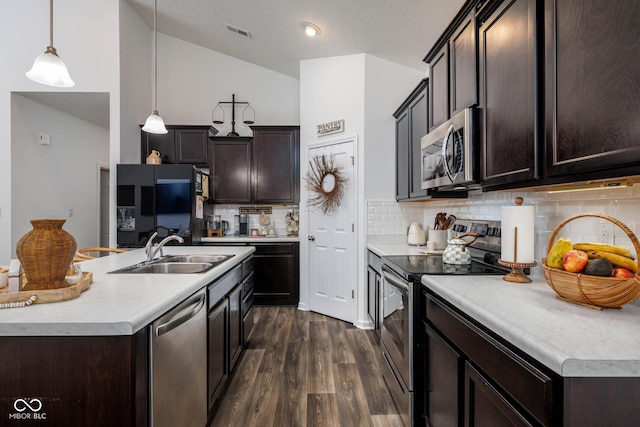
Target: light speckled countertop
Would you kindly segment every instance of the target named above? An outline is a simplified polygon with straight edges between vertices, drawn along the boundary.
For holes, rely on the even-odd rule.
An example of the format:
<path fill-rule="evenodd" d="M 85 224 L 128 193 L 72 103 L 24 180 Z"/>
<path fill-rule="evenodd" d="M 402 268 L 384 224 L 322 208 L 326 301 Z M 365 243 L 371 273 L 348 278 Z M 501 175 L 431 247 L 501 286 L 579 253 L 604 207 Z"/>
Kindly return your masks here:
<path fill-rule="evenodd" d="M 543 278 L 533 276 L 533 284 L 519 284 L 506 282 L 499 276 L 422 276 L 422 284 L 494 332 L 557 373 L 566 377 L 640 377 L 640 300 L 623 306 L 622 310 L 606 309 L 599 311 L 559 300 Z"/>
<path fill-rule="evenodd" d="M 196 274 L 105 274 L 108 272 L 144 261 L 145 257 L 144 250 L 140 249 L 80 263 L 82 270 L 93 272 L 93 281 L 89 289 L 75 299 L 56 303 L 36 304 L 26 307 L 7 309 L 0 309 L 0 336 L 53 336 L 132 335 L 165 313 L 177 304 L 221 276 L 256 250 L 251 246 L 232 246 L 228 247 L 210 246 L 166 246 L 164 250 L 165 255 L 182 254 L 230 254 L 234 256 L 207 272 Z"/>
<path fill-rule="evenodd" d="M 567 377 L 640 377 L 640 299 L 626 305 L 621 310 L 607 309 L 600 311 L 558 300 L 555 293 L 546 283 L 539 266 L 532 269 L 532 284 L 517 284 L 504 281 L 501 276 L 422 276 L 422 284 L 486 327 L 558 374 Z M 416 248 L 402 243 L 396 238 L 373 238 L 368 240 L 367 248 L 379 256 L 394 255 L 418 255 Z"/>
<path fill-rule="evenodd" d="M 413 246 L 407 244 L 407 237 L 403 235 L 372 235 L 367 237 L 367 249 L 379 256 L 402 255 L 424 255 L 418 251 L 420 249 L 424 250 L 427 246 Z"/>

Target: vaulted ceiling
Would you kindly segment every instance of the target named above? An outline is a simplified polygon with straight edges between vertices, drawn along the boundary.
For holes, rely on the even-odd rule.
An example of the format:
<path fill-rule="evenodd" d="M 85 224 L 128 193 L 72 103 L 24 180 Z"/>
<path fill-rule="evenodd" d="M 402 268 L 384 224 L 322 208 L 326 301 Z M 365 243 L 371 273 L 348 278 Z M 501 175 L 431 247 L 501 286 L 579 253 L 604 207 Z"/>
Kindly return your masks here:
<path fill-rule="evenodd" d="M 367 53 L 414 69 L 426 71 L 426 65 L 422 60 L 428 51 L 462 5 L 464 0 L 158 0 L 158 31 L 175 37 L 293 77 L 299 78 L 299 64 L 300 60 L 363 53 Z M 153 0 L 126 0 L 152 29 L 153 25 Z M 311 22 L 320 28 L 321 34 L 313 39 L 304 35 L 303 22 Z M 227 26 L 233 26 L 241 32 L 230 31 Z"/>

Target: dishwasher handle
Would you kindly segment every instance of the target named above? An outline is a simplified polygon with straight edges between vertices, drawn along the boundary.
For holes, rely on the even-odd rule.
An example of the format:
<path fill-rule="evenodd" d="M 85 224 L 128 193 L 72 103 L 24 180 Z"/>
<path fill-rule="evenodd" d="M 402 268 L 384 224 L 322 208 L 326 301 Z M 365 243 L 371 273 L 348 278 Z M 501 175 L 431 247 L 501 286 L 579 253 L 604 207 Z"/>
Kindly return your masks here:
<path fill-rule="evenodd" d="M 197 315 L 199 311 L 203 308 L 205 304 L 206 294 L 202 293 L 195 302 L 191 304 L 186 308 L 180 311 L 180 316 L 176 318 L 171 314 L 172 319 L 156 327 L 155 334 L 156 336 L 160 336 L 174 329 L 188 321 L 190 319 Z"/>

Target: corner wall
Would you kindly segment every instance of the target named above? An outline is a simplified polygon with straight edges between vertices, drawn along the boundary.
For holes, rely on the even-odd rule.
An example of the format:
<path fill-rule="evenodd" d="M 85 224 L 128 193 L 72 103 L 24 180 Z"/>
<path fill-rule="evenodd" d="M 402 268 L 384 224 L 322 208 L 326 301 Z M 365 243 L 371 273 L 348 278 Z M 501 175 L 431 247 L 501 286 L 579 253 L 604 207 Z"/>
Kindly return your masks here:
<path fill-rule="evenodd" d="M 421 72 L 398 65 L 367 54 L 344 56 L 301 61 L 300 76 L 301 176 L 303 180 L 308 168 L 308 147 L 324 140 L 316 136 L 316 125 L 340 119 L 346 120 L 344 133 L 330 135 L 330 139 L 355 136 L 357 140 L 356 170 L 357 174 L 357 204 L 358 208 L 356 227 L 358 247 L 352 261 L 357 263 L 358 276 L 356 286 L 357 303 L 356 326 L 368 327 L 366 312 L 366 278 L 363 274 L 366 270 L 366 227 L 365 194 L 369 197 L 392 197 L 395 193 L 395 121 L 392 114 L 424 76 Z M 309 254 L 308 241 L 301 239 L 301 270 L 300 309 L 308 309 L 308 258 Z M 300 211 L 301 236 L 308 235 L 308 210 L 306 206 L 308 195 L 303 187 L 301 196 Z"/>

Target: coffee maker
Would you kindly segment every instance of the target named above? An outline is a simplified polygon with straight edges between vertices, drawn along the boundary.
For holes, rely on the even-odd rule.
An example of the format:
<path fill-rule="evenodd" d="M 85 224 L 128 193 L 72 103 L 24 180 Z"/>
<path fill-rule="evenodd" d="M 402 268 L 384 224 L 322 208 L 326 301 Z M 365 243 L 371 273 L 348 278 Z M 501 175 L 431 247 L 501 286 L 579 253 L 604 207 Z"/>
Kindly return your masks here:
<path fill-rule="evenodd" d="M 235 215 L 234 220 L 235 232 L 234 234 L 238 236 L 247 236 L 249 231 L 249 224 L 248 215 L 244 214 Z"/>
<path fill-rule="evenodd" d="M 228 229 L 228 225 L 227 221 L 222 221 L 220 215 L 207 215 L 207 221 L 208 237 L 212 237 L 214 236 L 219 237 L 224 235 L 226 230 Z"/>

